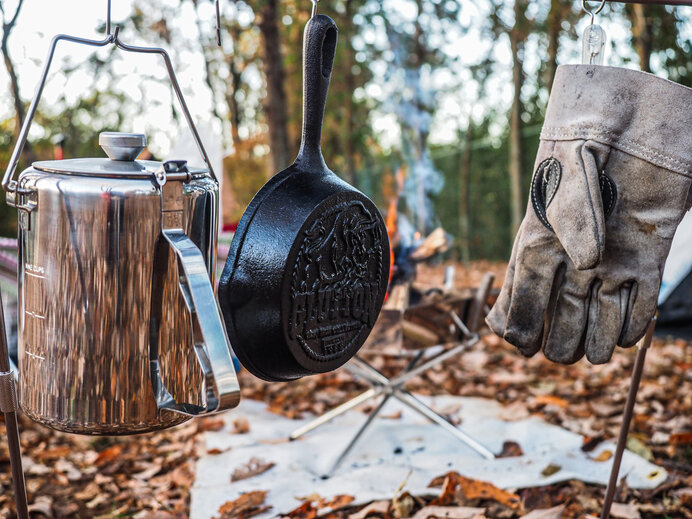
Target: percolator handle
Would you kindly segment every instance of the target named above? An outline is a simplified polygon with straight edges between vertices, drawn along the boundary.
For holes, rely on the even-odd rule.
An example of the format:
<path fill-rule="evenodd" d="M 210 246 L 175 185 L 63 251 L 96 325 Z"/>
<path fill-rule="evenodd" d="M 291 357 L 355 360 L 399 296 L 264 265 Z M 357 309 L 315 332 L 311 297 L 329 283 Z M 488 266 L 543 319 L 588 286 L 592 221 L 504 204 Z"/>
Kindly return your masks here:
<path fill-rule="evenodd" d="M 54 37 L 51 43 L 40 81 L 38 85 L 33 99 L 31 103 L 6 170 L 2 180 L 2 187 L 8 194 L 8 203 L 16 206 L 16 192 L 23 193 L 18 188 L 16 182 L 13 178 L 21 155 L 26 144 L 28 133 L 32 123 L 50 70 L 57 45 L 61 40 L 89 46 L 100 47 L 112 44 L 125 51 L 129 52 L 161 55 L 164 60 L 172 86 L 184 115 L 200 153 L 212 178 L 218 183 L 218 181 L 185 101 L 172 65 L 169 54 L 163 48 L 129 46 L 119 39 L 119 27 L 115 27 L 114 34 L 108 34 L 104 40 L 93 40 L 61 34 Z"/>
<path fill-rule="evenodd" d="M 223 411 L 237 406 L 240 400 L 240 390 L 227 337 L 219 311 L 205 260 L 199 249 L 183 230 L 183 196 L 181 176 L 189 175 L 183 161 L 171 161 L 163 164 L 155 174 L 156 180 L 161 189 L 162 217 L 162 233 L 157 243 L 153 269 L 149 357 L 151 382 L 158 407 L 189 416 L 199 416 Z M 158 343 L 161 328 L 163 324 L 162 305 L 163 284 L 168 272 L 169 249 L 173 251 L 177 258 L 179 287 L 192 320 L 192 337 L 196 355 L 204 376 L 205 396 L 204 405 L 177 402 L 167 389 L 160 375 Z"/>

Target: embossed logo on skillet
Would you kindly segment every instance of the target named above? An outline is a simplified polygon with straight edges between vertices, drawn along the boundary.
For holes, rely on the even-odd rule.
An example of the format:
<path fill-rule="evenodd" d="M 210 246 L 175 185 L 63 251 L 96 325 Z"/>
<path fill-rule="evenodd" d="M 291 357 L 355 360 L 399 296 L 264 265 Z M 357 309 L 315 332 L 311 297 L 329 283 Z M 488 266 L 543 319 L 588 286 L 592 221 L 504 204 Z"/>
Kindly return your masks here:
<path fill-rule="evenodd" d="M 294 247 L 299 247 L 292 274 L 287 310 L 283 317 L 287 340 L 300 348 L 311 358 L 318 361 L 330 361 L 340 356 L 353 345 L 360 346 L 377 318 L 382 291 L 387 280 L 383 278 L 383 233 L 378 215 L 360 201 L 350 201 L 335 205 L 322 212 L 302 234 L 302 242 L 297 241 Z"/>

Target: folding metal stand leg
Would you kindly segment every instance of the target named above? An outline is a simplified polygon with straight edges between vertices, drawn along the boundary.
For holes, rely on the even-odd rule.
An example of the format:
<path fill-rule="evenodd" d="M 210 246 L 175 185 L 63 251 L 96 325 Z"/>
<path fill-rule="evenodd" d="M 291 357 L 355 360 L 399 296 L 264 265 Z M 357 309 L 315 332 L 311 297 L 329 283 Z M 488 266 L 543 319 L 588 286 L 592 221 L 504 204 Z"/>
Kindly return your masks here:
<path fill-rule="evenodd" d="M 393 396 L 412 409 L 428 419 L 439 425 L 470 447 L 485 459 L 495 459 L 494 453 L 468 435 L 448 420 L 437 413 L 427 405 L 415 397 L 400 386 L 391 387 Z M 351 368 L 356 367 L 357 372 L 362 376 L 375 384 L 381 384 L 385 386 L 391 386 L 389 379 L 377 370 L 356 356 L 351 362 L 352 364 Z"/>
<path fill-rule="evenodd" d="M 606 491 L 601 519 L 609 519 L 615 493 L 617 487 L 620 468 L 630 426 L 637 394 L 641 380 L 647 351 L 651 344 L 656 323 L 655 317 L 650 324 L 645 336 L 637 346 L 638 349 L 632 374 L 630 387 L 625 405 L 623 416 L 609 481 Z"/>
<path fill-rule="evenodd" d="M 293 431 L 289 436 L 289 440 L 293 441 L 313 430 L 325 424 L 344 413 L 362 404 L 368 400 L 377 396 L 380 393 L 375 388 L 371 388 L 343 404 L 331 410 L 320 416 L 311 422 Z"/>
<path fill-rule="evenodd" d="M 1 296 L 0 298 L 0 408 L 4 416 L 12 474 L 17 515 L 19 519 L 28 519 L 29 515 L 24 476 L 22 464 L 17 415 L 18 406 L 16 396 L 16 387 L 13 373 L 10 368 L 10 362 Z"/>
<path fill-rule="evenodd" d="M 330 469 L 324 476 L 329 478 L 337 470 L 363 434 L 369 427 L 373 421 L 380 413 L 386 404 L 394 394 L 389 387 L 389 385 L 382 385 L 372 389 L 373 393 L 372 398 L 381 394 L 385 395 L 375 408 L 368 416 L 366 420 L 336 460 Z M 422 357 L 424 352 L 422 350 L 414 357 L 405 370 L 406 373 L 415 367 Z"/>
<path fill-rule="evenodd" d="M 379 414 L 391 397 L 391 393 L 385 395 L 373 411 L 368 416 L 366 420 L 347 445 L 336 460 L 329 471 L 324 475 L 327 477 L 331 477 L 341 465 L 344 460 L 364 433 L 369 427 L 373 421 Z"/>

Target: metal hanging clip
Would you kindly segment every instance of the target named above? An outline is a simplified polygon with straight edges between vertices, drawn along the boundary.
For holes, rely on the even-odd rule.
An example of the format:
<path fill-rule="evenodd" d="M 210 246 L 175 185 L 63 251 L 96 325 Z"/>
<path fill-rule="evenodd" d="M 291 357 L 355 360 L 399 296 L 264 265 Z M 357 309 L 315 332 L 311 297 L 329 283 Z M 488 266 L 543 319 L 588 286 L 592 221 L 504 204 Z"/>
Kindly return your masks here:
<path fill-rule="evenodd" d="M 600 5 L 593 12 L 588 6 L 587 0 L 581 0 L 582 8 L 590 17 L 590 23 L 585 30 L 582 37 L 582 64 L 602 65 L 604 61 L 606 34 L 604 30 L 601 26 L 594 23 L 595 19 L 595 15 L 599 14 L 605 6 L 606 0 L 601 0 Z"/>
<path fill-rule="evenodd" d="M 314 18 L 317 14 L 319 0 L 311 0 L 312 4 L 312 11 L 311 18 Z"/>

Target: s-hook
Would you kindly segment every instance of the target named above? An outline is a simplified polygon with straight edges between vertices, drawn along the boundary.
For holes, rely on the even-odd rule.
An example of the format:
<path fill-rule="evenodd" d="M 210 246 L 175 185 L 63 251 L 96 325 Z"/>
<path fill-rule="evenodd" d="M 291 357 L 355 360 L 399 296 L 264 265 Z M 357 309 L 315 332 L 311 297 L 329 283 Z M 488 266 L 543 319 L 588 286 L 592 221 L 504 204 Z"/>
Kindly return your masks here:
<path fill-rule="evenodd" d="M 318 4 L 320 0 L 311 0 L 312 4 L 312 11 L 311 18 L 314 18 L 317 14 Z"/>
<path fill-rule="evenodd" d="M 606 34 L 602 27 L 594 23 L 595 19 L 595 15 L 599 14 L 605 6 L 606 0 L 601 0 L 599 5 L 594 12 L 588 7 L 587 0 L 581 0 L 582 8 L 590 17 L 590 23 L 584 31 L 582 38 L 582 64 L 602 65 L 604 61 Z"/>
<path fill-rule="evenodd" d="M 586 13 L 590 15 L 590 25 L 594 25 L 595 16 L 601 12 L 605 6 L 606 0 L 601 0 L 600 4 L 594 12 L 588 6 L 588 0 L 582 0 L 581 2 L 582 8 Z"/>

